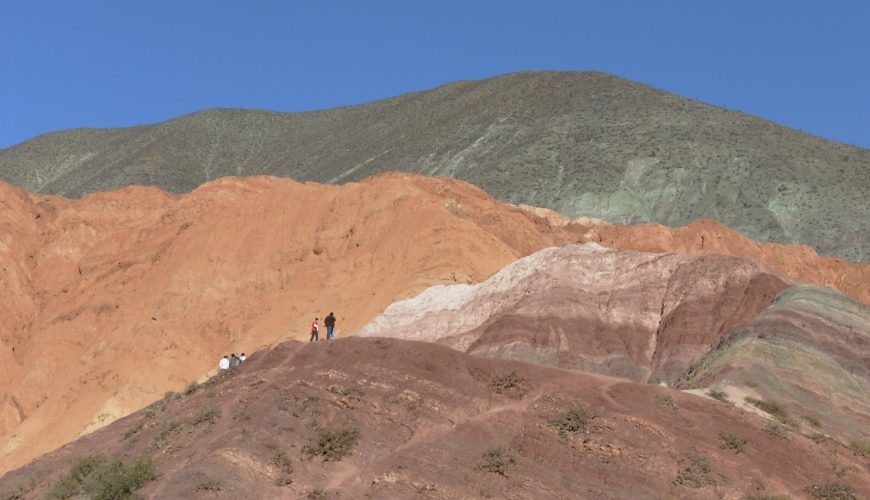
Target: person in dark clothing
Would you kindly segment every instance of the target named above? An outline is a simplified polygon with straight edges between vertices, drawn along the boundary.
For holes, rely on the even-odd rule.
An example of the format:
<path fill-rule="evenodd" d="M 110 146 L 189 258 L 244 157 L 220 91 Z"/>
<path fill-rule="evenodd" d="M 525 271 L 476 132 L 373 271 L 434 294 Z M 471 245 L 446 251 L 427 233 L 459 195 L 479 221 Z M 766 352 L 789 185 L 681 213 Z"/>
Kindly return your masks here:
<path fill-rule="evenodd" d="M 230 359 L 230 368 L 234 368 L 238 366 L 240 364 L 240 360 L 239 359 L 235 353 L 232 353 Z"/>
<path fill-rule="evenodd" d="M 336 320 L 332 312 L 330 312 L 328 316 L 324 318 L 324 323 L 326 327 L 327 331 L 327 340 L 331 340 L 335 338 L 335 333 L 334 335 Z"/>
<path fill-rule="evenodd" d="M 319 330 L 318 319 L 320 319 L 316 317 L 314 321 L 312 322 L 311 327 L 311 336 L 309 341 L 317 341 L 319 340 L 318 335 Z"/>

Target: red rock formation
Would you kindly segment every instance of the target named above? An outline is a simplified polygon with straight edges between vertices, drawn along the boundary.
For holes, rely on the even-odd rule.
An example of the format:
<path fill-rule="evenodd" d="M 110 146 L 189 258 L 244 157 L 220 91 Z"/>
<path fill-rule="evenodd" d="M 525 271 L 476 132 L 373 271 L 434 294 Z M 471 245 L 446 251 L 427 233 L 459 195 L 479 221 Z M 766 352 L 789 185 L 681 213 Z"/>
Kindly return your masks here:
<path fill-rule="evenodd" d="M 0 388 L 0 472 L 157 399 L 167 390 L 179 390 L 215 366 L 219 357 L 231 351 L 247 351 L 285 339 L 305 337 L 311 317 L 336 311 L 340 336 L 363 325 L 390 304 L 439 283 L 479 282 L 514 260 L 545 247 L 597 239 L 584 224 L 560 224 L 493 200 L 480 190 L 462 182 L 388 173 L 354 185 L 326 186 L 272 178 L 220 179 L 185 195 L 173 196 L 152 188 L 132 187 L 73 200 L 29 194 L 0 183 L 0 306 L 4 312 L 0 327 Z M 847 272 L 862 277 L 869 266 L 838 267 L 838 260 L 814 257 L 822 285 Z"/>

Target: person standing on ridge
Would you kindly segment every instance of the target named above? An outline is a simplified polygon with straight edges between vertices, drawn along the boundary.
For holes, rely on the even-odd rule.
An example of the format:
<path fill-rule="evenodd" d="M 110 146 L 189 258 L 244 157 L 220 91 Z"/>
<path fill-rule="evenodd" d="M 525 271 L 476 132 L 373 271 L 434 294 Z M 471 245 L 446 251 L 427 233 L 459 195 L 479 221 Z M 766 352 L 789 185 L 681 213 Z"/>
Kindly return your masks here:
<path fill-rule="evenodd" d="M 326 339 L 331 340 L 335 338 L 335 333 L 334 335 L 336 320 L 332 312 L 330 312 L 328 316 L 324 320 L 324 324 L 327 330 L 327 335 Z"/>
<path fill-rule="evenodd" d="M 228 357 L 229 356 L 225 356 L 220 360 L 219 365 L 219 369 L 222 370 L 228 370 L 230 366 L 230 361 Z"/>
<path fill-rule="evenodd" d="M 231 358 L 230 356 L 229 364 L 230 368 L 234 368 L 238 366 L 240 362 L 239 358 L 237 357 L 235 353 L 232 353 Z"/>
<path fill-rule="evenodd" d="M 320 318 L 315 317 L 315 320 L 312 322 L 311 327 L 311 336 L 309 341 L 317 341 L 319 340 L 318 335 L 319 330 L 318 319 Z"/>
<path fill-rule="evenodd" d="M 244 362 L 246 360 L 246 356 L 244 352 L 242 352 L 239 358 L 240 362 Z"/>

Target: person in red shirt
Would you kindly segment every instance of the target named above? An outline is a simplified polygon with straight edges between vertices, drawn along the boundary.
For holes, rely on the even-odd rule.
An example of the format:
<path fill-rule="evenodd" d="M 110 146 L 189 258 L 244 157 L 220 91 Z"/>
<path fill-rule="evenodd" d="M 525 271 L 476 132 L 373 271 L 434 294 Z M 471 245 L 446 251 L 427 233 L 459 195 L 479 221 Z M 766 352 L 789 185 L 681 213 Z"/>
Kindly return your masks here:
<path fill-rule="evenodd" d="M 311 336 L 309 341 L 318 341 L 318 334 L 319 330 L 318 321 L 319 318 L 316 317 L 314 321 L 312 322 L 311 327 Z"/>

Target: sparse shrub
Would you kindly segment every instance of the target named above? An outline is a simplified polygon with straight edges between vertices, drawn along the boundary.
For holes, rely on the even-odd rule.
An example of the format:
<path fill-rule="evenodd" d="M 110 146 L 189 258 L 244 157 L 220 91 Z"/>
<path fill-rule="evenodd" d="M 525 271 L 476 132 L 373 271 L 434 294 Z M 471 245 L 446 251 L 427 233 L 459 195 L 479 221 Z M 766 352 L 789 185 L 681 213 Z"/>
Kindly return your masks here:
<path fill-rule="evenodd" d="M 139 489 L 147 482 L 155 478 L 155 464 L 149 456 L 138 460 L 126 468 L 120 461 L 112 461 L 105 468 L 99 469 L 85 481 L 84 488 L 93 500 L 112 500 L 129 498 L 135 490 Z"/>
<path fill-rule="evenodd" d="M 169 443 L 175 435 L 179 433 L 182 427 L 181 423 L 173 419 L 167 419 L 162 421 L 152 443 L 151 450 L 156 450 L 163 447 Z"/>
<path fill-rule="evenodd" d="M 24 500 L 29 492 L 35 488 L 37 483 L 35 479 L 31 479 L 31 480 L 25 483 L 19 484 L 15 489 L 0 496 L 3 500 Z"/>
<path fill-rule="evenodd" d="M 586 432 L 590 420 L 595 416 L 590 416 L 584 408 L 578 407 L 570 410 L 558 416 L 552 423 L 562 435 L 569 433 Z"/>
<path fill-rule="evenodd" d="M 665 407 L 669 407 L 676 411 L 677 407 L 677 403 L 671 395 L 658 395 L 654 397 L 657 406 Z"/>
<path fill-rule="evenodd" d="M 678 474 L 673 483 L 678 485 L 699 488 L 707 486 L 714 486 L 718 483 L 713 476 L 712 469 L 708 460 L 698 454 L 696 450 L 692 447 L 681 459 L 679 463 L 685 466 Z"/>
<path fill-rule="evenodd" d="M 756 493 L 748 494 L 742 498 L 744 500 L 790 500 L 790 497 L 783 495 L 770 495 L 763 493 Z"/>
<path fill-rule="evenodd" d="M 821 444 L 829 438 L 827 436 L 821 433 L 816 432 L 811 435 L 807 436 L 812 440 L 817 444 Z"/>
<path fill-rule="evenodd" d="M 857 455 L 859 455 L 865 458 L 870 458 L 870 439 L 864 438 L 855 438 L 850 444 L 850 449 Z"/>
<path fill-rule="evenodd" d="M 732 449 L 739 453 L 745 452 L 745 446 L 749 441 L 727 431 L 721 431 L 719 435 L 721 443 L 720 444 L 720 448 L 725 449 Z"/>
<path fill-rule="evenodd" d="M 749 397 L 744 397 L 745 401 L 750 404 L 773 416 L 782 423 L 794 427 L 798 427 L 797 423 L 789 417 L 787 412 L 784 406 L 776 402 L 764 401 Z"/>
<path fill-rule="evenodd" d="M 730 404 L 732 402 L 728 399 L 728 395 L 724 391 L 717 389 L 709 389 L 706 394 L 712 398 L 722 402 Z"/>
<path fill-rule="evenodd" d="M 510 389 L 519 387 L 522 381 L 517 372 L 515 370 L 496 377 L 491 384 L 496 393 L 500 394 Z"/>
<path fill-rule="evenodd" d="M 292 483 L 292 478 L 293 468 L 289 457 L 284 452 L 276 452 L 271 461 L 279 470 L 281 474 L 279 478 L 276 480 L 276 484 L 280 486 L 284 486 Z"/>
<path fill-rule="evenodd" d="M 101 455 L 92 455 L 72 462 L 69 472 L 57 481 L 51 488 L 45 498 L 50 499 L 68 499 L 83 493 L 89 498 L 95 500 L 112 500 L 129 498 L 133 492 L 155 477 L 155 465 L 151 457 L 142 457 L 128 467 L 118 460 L 108 461 Z"/>
<path fill-rule="evenodd" d="M 767 432 L 782 438 L 787 439 L 787 428 L 781 424 L 777 422 L 773 421 L 768 421 L 763 430 Z"/>
<path fill-rule="evenodd" d="M 365 395 L 364 391 L 358 388 L 354 387 L 331 386 L 327 389 L 333 393 L 343 397 L 347 397 L 359 401 Z"/>
<path fill-rule="evenodd" d="M 164 395 L 163 400 L 165 401 L 169 401 L 176 398 L 179 395 L 174 391 L 167 391 Z"/>
<path fill-rule="evenodd" d="M 187 387 L 182 394 L 184 395 L 182 396 L 187 396 L 191 395 L 196 392 L 196 391 L 202 387 L 197 381 L 192 381 Z"/>
<path fill-rule="evenodd" d="M 759 384 L 754 380 L 750 379 L 746 379 L 748 380 L 744 380 L 743 384 L 748 387 L 753 388 L 757 388 Z"/>
<path fill-rule="evenodd" d="M 123 435 L 123 439 L 126 440 L 138 433 L 144 425 L 145 421 L 146 420 L 142 419 L 137 422 L 130 427 Z"/>
<path fill-rule="evenodd" d="M 480 469 L 490 472 L 493 472 L 504 476 L 509 466 L 513 465 L 516 461 L 513 455 L 510 451 L 505 449 L 500 446 L 488 448 L 483 455 L 481 464 L 479 466 Z"/>
<path fill-rule="evenodd" d="M 348 428 L 335 431 L 328 431 L 324 430 L 320 432 L 319 439 L 316 446 L 306 446 L 303 451 L 310 456 L 322 456 L 325 461 L 338 461 L 348 454 L 353 445 L 357 442 L 359 435 L 358 431 L 354 428 Z"/>
<path fill-rule="evenodd" d="M 837 478 L 843 478 L 853 468 L 848 465 L 843 466 L 839 465 L 835 462 L 831 462 L 832 470 Z"/>
<path fill-rule="evenodd" d="M 802 418 L 807 421 L 810 425 L 817 428 L 821 427 L 821 423 L 818 418 L 808 415 L 802 415 Z"/>
<path fill-rule="evenodd" d="M 220 418 L 220 413 L 216 407 L 210 405 L 201 408 L 193 418 L 191 424 L 196 425 L 206 422 L 213 424 Z"/>
<path fill-rule="evenodd" d="M 851 485 L 840 483 L 824 483 L 826 484 L 811 485 L 807 486 L 804 490 L 807 494 L 813 498 L 823 500 L 857 500 L 858 498 L 856 491 Z"/>
<path fill-rule="evenodd" d="M 309 500 L 328 500 L 327 494 L 321 489 L 314 489 L 307 494 L 306 498 Z"/>
<path fill-rule="evenodd" d="M 198 492 L 214 492 L 221 491 L 222 487 L 222 483 L 218 479 L 208 476 L 201 474 L 195 486 L 195 490 Z"/>

